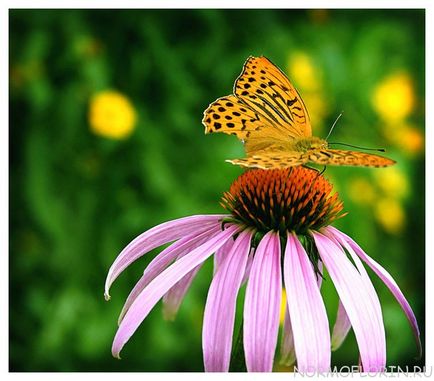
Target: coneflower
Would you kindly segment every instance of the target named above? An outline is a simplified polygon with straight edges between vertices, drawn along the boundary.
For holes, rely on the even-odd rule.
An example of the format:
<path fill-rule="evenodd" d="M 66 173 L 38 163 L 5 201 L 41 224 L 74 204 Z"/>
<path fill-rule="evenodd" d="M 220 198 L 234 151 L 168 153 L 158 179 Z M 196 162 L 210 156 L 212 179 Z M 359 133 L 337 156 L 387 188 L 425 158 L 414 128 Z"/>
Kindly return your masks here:
<path fill-rule="evenodd" d="M 365 371 L 382 371 L 386 364 L 386 349 L 385 334 L 380 302 L 362 262 L 366 263 L 382 280 L 398 301 L 411 325 L 420 351 L 421 347 L 418 327 L 413 311 L 396 283 L 387 271 L 370 257 L 349 237 L 329 224 L 343 216 L 343 205 L 327 180 L 316 171 L 301 167 L 291 169 L 273 170 L 250 170 L 241 175 L 223 196 L 222 205 L 231 213 L 226 215 L 197 215 L 164 223 L 140 235 L 121 252 L 109 270 L 105 287 L 105 295 L 108 300 L 110 286 L 123 270 L 142 255 L 159 246 L 175 240 L 150 263 L 128 297 L 120 316 L 118 329 L 113 342 L 112 353 L 117 358 L 122 348 L 158 301 L 163 298 L 166 317 L 173 317 L 192 281 L 205 260 L 214 254 L 214 274 L 206 301 L 203 325 L 203 351 L 205 371 L 228 371 L 230 366 L 237 294 L 245 281 L 246 285 L 243 320 L 243 342 L 247 371 L 268 372 L 272 370 L 278 337 L 282 287 L 286 290 L 286 313 L 281 342 L 281 359 L 288 365 L 295 361 L 300 372 L 316 372 L 329 371 L 331 364 L 331 351 L 340 346 L 352 326 L 359 347 L 361 367 Z M 335 325 L 331 336 L 326 311 L 320 291 L 324 265 L 336 288 L 340 301 Z"/>

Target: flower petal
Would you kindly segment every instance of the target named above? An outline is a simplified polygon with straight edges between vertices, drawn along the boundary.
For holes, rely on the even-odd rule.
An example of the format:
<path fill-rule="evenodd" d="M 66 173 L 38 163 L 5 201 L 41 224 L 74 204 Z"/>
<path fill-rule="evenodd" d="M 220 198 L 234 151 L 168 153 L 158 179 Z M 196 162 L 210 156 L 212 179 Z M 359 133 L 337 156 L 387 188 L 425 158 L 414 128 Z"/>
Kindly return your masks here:
<path fill-rule="evenodd" d="M 165 320 L 173 321 L 175 318 L 183 299 L 196 275 L 202 266 L 202 263 L 186 275 L 171 288 L 163 297 L 163 316 Z"/>
<path fill-rule="evenodd" d="M 323 265 L 321 261 L 319 260 L 318 259 L 317 268 L 320 274 L 315 274 L 316 276 L 318 287 L 320 289 L 321 289 L 323 278 Z"/>
<path fill-rule="evenodd" d="M 203 344 L 204 365 L 206 372 L 227 372 L 229 369 L 235 313 L 237 295 L 240 287 L 247 261 L 252 233 L 248 231 L 244 231 L 238 236 L 226 258 L 220 265 L 218 270 L 214 277 L 209 290 L 204 315 L 202 340 Z"/>
<path fill-rule="evenodd" d="M 358 271 L 360 275 L 364 280 L 366 285 L 369 290 L 368 294 L 371 298 L 372 305 L 377 307 L 377 314 L 373 317 L 380 317 L 378 324 L 384 325 L 382 318 L 382 314 L 380 306 L 376 292 L 367 272 L 362 263 L 360 259 L 349 244 L 341 237 L 333 233 L 333 231 L 327 228 L 324 228 L 323 231 L 325 235 L 334 241 L 337 245 L 342 247 L 347 250 L 356 266 Z M 339 300 L 340 306 L 338 307 L 343 309 L 338 311 L 338 315 L 341 319 L 340 323 L 344 326 L 338 328 L 343 330 L 337 334 L 343 337 L 337 338 L 339 345 L 332 350 L 336 350 L 342 343 L 351 327 L 351 323 L 348 319 L 345 309 L 341 303 Z"/>
<path fill-rule="evenodd" d="M 251 248 L 247 261 L 247 262 L 244 275 L 242 280 L 242 284 L 245 284 L 248 279 L 253 261 L 254 254 L 254 250 L 255 249 Z"/>
<path fill-rule="evenodd" d="M 171 287 L 189 272 L 203 262 L 228 240 L 239 228 L 235 225 L 226 225 L 225 230 L 221 232 L 202 245 L 197 248 L 177 261 L 152 280 L 149 284 L 138 296 L 128 310 L 118 329 L 113 342 L 112 348 L 112 352 L 115 357 L 119 357 L 119 354 L 122 348 L 158 301 Z"/>
<path fill-rule="evenodd" d="M 215 274 L 217 270 L 226 257 L 229 252 L 230 252 L 232 247 L 234 243 L 234 240 L 228 240 L 222 247 L 217 250 L 214 256 L 214 265 L 213 274 Z"/>
<path fill-rule="evenodd" d="M 285 253 L 283 266 L 285 287 L 287 296 L 288 307 L 291 323 L 297 360 L 297 367 L 300 372 L 321 372 L 330 370 L 331 355 L 330 344 L 330 335 L 327 315 L 323 300 L 319 290 L 319 285 L 311 263 L 304 248 L 298 240 L 295 234 L 292 235 L 288 234 L 288 238 Z"/>
<path fill-rule="evenodd" d="M 351 328 L 351 323 L 346 312 L 344 307 L 341 301 L 339 299 L 339 304 L 338 308 L 337 315 L 332 335 L 332 350 L 334 351 L 338 349 L 341 345 L 345 339 L 348 333 Z"/>
<path fill-rule="evenodd" d="M 110 298 L 109 291 L 111 285 L 121 272 L 133 262 L 141 256 L 153 249 L 164 244 L 178 239 L 191 233 L 204 231 L 206 229 L 219 223 L 226 215 L 195 215 L 163 223 L 143 233 L 134 239 L 130 244 L 125 247 L 115 260 L 110 268 L 106 279 L 105 288 L 105 297 L 107 300 Z"/>
<path fill-rule="evenodd" d="M 296 359 L 294 343 L 293 335 L 291 326 L 291 322 L 289 312 L 287 306 L 284 319 L 284 323 L 282 333 L 281 345 L 280 350 L 280 364 L 287 366 L 290 366 L 294 364 Z"/>
<path fill-rule="evenodd" d="M 359 245 L 348 236 L 347 235 L 332 227 L 327 227 L 336 236 L 340 237 L 349 243 L 349 244 L 360 258 L 375 272 L 389 289 L 399 303 L 405 314 L 410 324 L 418 347 L 419 355 L 420 357 L 422 354 L 422 347 L 420 338 L 420 334 L 416 318 L 414 313 L 408 302 L 397 284 L 391 275 L 379 264 L 362 250 Z"/>
<path fill-rule="evenodd" d="M 268 232 L 262 239 L 257 248 L 254 256 L 246 291 L 244 309 L 244 326 L 243 330 L 245 355 L 247 370 L 251 372 L 270 372 L 272 369 L 274 356 L 277 340 L 282 289 L 281 280 L 280 253 L 280 243 L 279 236 L 272 232 Z"/>
<path fill-rule="evenodd" d="M 285 300 L 286 307 L 282 332 L 280 352 L 280 364 L 287 366 L 290 366 L 294 364 L 296 359 L 294 343 L 290 317 L 287 305 L 287 301 Z M 318 288 L 321 288 L 323 278 L 319 275 L 317 275 L 317 280 Z M 322 275 L 323 273 L 323 266 L 321 261 L 318 261 L 317 268 Z"/>
<path fill-rule="evenodd" d="M 386 350 L 384 326 L 382 321 L 381 308 L 378 298 L 368 278 L 361 275 L 348 258 L 340 246 L 336 244 L 333 240 L 319 233 L 314 232 L 313 235 L 321 258 L 324 263 L 333 282 L 351 323 L 356 337 L 364 370 L 367 371 L 383 371 L 386 361 Z"/>
<path fill-rule="evenodd" d="M 177 258 L 179 258 L 187 254 L 220 232 L 220 226 L 218 225 L 214 227 L 208 227 L 206 231 L 200 233 L 194 233 L 180 239 L 176 242 L 169 246 L 154 258 L 145 269 L 143 274 L 128 296 L 118 319 L 118 325 L 122 321 L 123 317 L 136 298 L 151 281 L 164 270 Z"/>

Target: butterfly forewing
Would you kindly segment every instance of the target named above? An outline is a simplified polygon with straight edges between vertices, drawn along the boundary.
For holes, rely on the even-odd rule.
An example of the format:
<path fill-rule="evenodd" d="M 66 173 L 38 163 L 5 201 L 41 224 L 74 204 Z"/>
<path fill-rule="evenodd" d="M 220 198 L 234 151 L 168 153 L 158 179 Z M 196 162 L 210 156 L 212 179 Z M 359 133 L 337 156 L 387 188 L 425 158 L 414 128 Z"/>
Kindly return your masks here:
<path fill-rule="evenodd" d="M 235 83 L 234 90 L 235 94 L 220 98 L 213 103 L 205 110 L 203 121 L 206 133 L 219 132 L 235 135 L 246 143 L 245 149 L 248 154 L 253 154 L 267 146 L 290 141 L 296 138 L 311 135 L 311 127 L 306 109 L 299 95 L 284 74 L 267 59 L 263 57 L 258 58 L 250 57 L 246 62 L 241 74 Z M 242 89 L 237 88 L 243 85 Z"/>
<path fill-rule="evenodd" d="M 386 167 L 395 164 L 395 161 L 378 155 L 355 151 L 328 149 L 321 150 L 313 150 L 309 153 L 308 160 L 311 162 L 324 165 L 356 166 L 375 167 Z"/>
<path fill-rule="evenodd" d="M 235 83 L 234 88 L 234 94 L 241 99 L 260 115 L 267 119 L 271 128 L 280 129 L 282 133 L 287 139 L 311 136 L 311 127 L 308 114 L 301 98 L 286 76 L 270 61 L 264 57 L 250 57 L 244 65 L 243 71 Z"/>

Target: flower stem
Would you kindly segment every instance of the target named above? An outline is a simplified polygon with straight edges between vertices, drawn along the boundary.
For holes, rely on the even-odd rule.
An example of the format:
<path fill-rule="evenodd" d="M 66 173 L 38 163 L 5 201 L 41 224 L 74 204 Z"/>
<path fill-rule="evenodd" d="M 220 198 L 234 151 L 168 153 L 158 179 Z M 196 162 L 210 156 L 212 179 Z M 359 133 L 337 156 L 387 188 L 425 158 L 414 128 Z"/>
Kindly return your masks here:
<path fill-rule="evenodd" d="M 235 346 L 232 352 L 231 360 L 230 365 L 230 371 L 233 372 L 245 372 L 247 371 L 245 361 L 243 342 L 243 322 L 241 322 Z"/>

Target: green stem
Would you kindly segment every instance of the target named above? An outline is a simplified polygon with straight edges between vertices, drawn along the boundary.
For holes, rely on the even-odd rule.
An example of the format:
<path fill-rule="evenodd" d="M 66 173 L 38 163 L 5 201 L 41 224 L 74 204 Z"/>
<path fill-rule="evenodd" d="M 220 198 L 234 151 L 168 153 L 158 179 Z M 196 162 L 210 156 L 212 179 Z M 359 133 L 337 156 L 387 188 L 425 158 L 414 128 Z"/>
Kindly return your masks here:
<path fill-rule="evenodd" d="M 233 372 L 245 372 L 247 371 L 245 363 L 244 349 L 243 344 L 243 322 L 242 322 L 239 329 L 238 335 L 235 346 L 232 353 L 230 365 L 230 371 Z"/>

